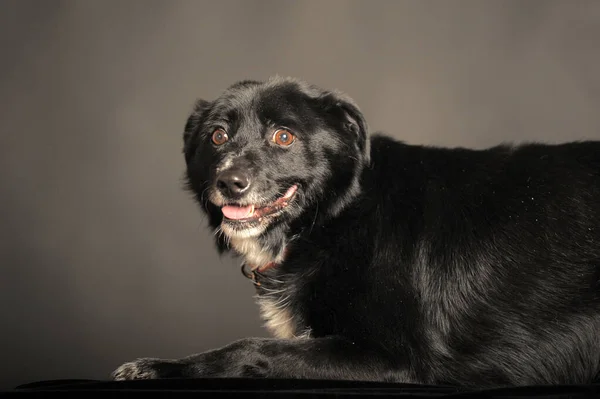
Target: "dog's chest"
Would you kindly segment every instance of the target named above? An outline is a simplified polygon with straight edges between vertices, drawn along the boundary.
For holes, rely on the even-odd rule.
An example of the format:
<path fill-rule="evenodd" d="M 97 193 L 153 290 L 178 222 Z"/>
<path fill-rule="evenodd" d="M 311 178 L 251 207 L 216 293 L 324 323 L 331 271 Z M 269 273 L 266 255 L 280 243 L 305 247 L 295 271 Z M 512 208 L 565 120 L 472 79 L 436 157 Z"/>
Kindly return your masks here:
<path fill-rule="evenodd" d="M 261 317 L 265 322 L 264 326 L 272 335 L 278 338 L 288 339 L 295 338 L 308 338 L 310 335 L 309 329 L 300 327 L 296 316 L 290 305 L 291 298 L 284 293 L 278 295 L 262 294 L 257 297 L 257 302 L 260 308 L 260 313 Z"/>
<path fill-rule="evenodd" d="M 265 328 L 273 335 L 278 338 L 306 338 L 310 336 L 310 329 L 302 327 L 296 310 L 292 308 L 295 294 L 292 283 L 285 280 L 285 276 L 271 277 L 267 274 L 262 277 L 261 285 L 256 299 L 259 306 L 261 318 L 265 321 Z M 280 263 L 283 259 L 283 251 L 277 254 L 262 247 L 257 240 L 249 238 L 241 239 L 237 238 L 231 240 L 230 244 L 232 248 L 242 256 L 247 264 L 253 267 L 266 265 L 271 262 Z"/>

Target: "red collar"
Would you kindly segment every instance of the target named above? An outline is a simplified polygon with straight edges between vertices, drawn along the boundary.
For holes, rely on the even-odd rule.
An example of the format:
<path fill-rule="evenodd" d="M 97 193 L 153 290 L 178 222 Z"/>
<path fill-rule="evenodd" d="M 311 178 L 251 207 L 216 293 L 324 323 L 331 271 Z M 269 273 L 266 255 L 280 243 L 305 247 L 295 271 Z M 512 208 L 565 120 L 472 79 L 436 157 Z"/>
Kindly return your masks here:
<path fill-rule="evenodd" d="M 260 282 L 258 281 L 258 277 L 261 277 L 264 272 L 270 269 L 277 267 L 278 263 L 274 262 L 270 262 L 262 266 L 258 267 L 247 267 L 248 265 L 245 261 L 241 266 L 241 271 L 243 275 L 247 278 L 252 280 L 256 286 L 261 286 Z M 287 255 L 287 249 L 288 248 L 284 249 L 283 258 L 285 259 Z"/>
<path fill-rule="evenodd" d="M 276 262 L 270 262 L 265 265 L 261 267 L 254 268 L 250 267 L 248 268 L 245 262 L 241 266 L 241 271 L 244 276 L 249 279 L 253 281 L 253 283 L 257 286 L 261 285 L 257 278 L 262 277 L 262 273 L 268 270 L 277 266 Z"/>

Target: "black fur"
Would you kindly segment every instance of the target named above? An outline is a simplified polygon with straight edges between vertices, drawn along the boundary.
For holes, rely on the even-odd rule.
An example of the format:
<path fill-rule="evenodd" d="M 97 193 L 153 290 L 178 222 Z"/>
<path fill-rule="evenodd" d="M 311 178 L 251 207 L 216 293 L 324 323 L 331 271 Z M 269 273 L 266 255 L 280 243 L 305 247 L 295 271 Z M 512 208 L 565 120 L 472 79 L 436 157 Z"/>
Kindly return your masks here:
<path fill-rule="evenodd" d="M 300 188 L 288 207 L 255 239 L 265 259 L 279 259 L 279 265 L 258 274 L 257 293 L 266 318 L 280 305 L 279 321 L 291 318 L 287 324 L 269 325 L 277 339 L 243 339 L 217 350 L 177 360 L 143 359 L 125 364 L 114 374 L 116 379 L 183 377 L 264 377 L 371 380 L 481 387 L 535 384 L 568 384 L 593 382 L 600 370 L 600 142 L 576 142 L 557 145 L 531 144 L 499 146 L 484 150 L 454 149 L 410 145 L 379 135 L 369 138 L 367 123 L 353 101 L 338 92 L 325 91 L 292 79 L 275 78 L 265 82 L 245 81 L 232 86 L 217 101 L 199 101 L 185 128 L 185 154 L 189 187 L 208 216 L 211 230 L 220 229 L 224 214 L 208 197 L 215 187 L 216 169 L 226 156 L 232 156 L 229 167 L 240 167 L 251 176 L 253 192 L 270 202 L 295 183 Z M 269 140 L 274 129 L 284 126 L 296 135 L 297 141 L 288 148 L 277 147 Z M 216 126 L 225 128 L 231 140 L 218 148 L 209 139 Z M 222 253 L 233 249 L 226 234 L 217 234 L 217 247 Z"/>

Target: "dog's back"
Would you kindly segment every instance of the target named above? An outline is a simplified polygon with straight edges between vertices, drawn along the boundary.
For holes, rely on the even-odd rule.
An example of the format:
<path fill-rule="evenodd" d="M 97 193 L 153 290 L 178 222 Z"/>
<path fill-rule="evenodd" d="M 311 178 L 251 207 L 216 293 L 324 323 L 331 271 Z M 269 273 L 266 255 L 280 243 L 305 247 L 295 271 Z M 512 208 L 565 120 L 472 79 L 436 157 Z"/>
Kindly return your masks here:
<path fill-rule="evenodd" d="M 362 182 L 363 196 L 355 206 L 330 225 L 314 233 L 311 253 L 330 254 L 328 258 L 321 258 L 316 279 L 322 311 L 313 311 L 315 334 L 327 335 L 343 332 L 354 340 L 377 345 L 403 362 L 408 359 L 415 375 L 427 376 L 424 381 L 468 384 L 567 383 L 591 381 L 600 369 L 600 292 L 598 287 L 600 264 L 600 143 L 588 142 L 553 145 L 530 144 L 518 147 L 502 146 L 482 151 L 409 146 L 384 138 L 375 138 L 372 143 L 372 168 L 365 169 Z M 347 309 L 343 316 L 331 318 L 331 310 Z"/>

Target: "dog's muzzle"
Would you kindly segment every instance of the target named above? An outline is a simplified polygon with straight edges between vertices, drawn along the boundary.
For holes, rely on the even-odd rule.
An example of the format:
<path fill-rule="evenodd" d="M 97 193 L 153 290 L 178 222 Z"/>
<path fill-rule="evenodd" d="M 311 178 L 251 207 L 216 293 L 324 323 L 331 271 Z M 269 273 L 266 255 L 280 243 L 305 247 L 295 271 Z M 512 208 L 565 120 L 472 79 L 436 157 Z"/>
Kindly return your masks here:
<path fill-rule="evenodd" d="M 231 168 L 222 172 L 217 176 L 216 187 L 224 198 L 236 200 L 242 197 L 251 187 L 251 179 L 249 173 L 240 168 Z"/>

